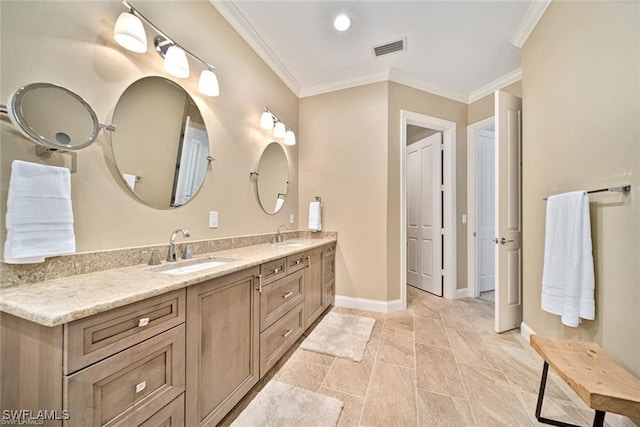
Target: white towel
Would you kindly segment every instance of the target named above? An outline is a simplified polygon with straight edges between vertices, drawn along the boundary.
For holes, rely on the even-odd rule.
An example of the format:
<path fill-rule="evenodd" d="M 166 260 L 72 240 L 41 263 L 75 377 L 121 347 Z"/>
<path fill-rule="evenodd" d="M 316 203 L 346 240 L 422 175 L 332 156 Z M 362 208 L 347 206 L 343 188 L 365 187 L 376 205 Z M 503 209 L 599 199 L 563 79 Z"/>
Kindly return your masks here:
<path fill-rule="evenodd" d="M 321 226 L 321 205 L 319 201 L 311 202 L 310 201 L 309 208 L 308 225 L 308 229 L 312 231 L 321 231 L 322 227 Z"/>
<path fill-rule="evenodd" d="M 560 316 L 563 324 L 572 327 L 577 327 L 580 319 L 595 319 L 595 307 L 594 294 L 595 284 L 589 209 L 589 200 L 586 191 L 577 191 L 548 197 L 547 203 L 545 242 L 541 304 L 543 310 Z"/>
<path fill-rule="evenodd" d="M 71 200 L 70 173 L 67 168 L 49 166 L 13 160 L 7 202 L 6 224 L 7 234 L 4 249 L 4 263 L 14 264 L 44 262 L 44 257 L 75 252 L 75 237 L 73 227 L 73 216 Z"/>
<path fill-rule="evenodd" d="M 125 173 L 122 173 L 122 175 L 125 181 L 129 187 L 133 190 L 135 189 L 135 187 L 137 179 L 136 175 L 129 174 Z"/>

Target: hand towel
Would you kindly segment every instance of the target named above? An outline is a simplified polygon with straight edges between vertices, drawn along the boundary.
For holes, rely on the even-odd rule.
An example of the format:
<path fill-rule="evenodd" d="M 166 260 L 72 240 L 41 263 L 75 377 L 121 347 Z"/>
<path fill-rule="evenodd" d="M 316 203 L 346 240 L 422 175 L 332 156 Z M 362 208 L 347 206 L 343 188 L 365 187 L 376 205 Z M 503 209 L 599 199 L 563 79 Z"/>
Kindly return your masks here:
<path fill-rule="evenodd" d="M 308 229 L 312 231 L 321 231 L 322 227 L 321 226 L 321 205 L 319 201 L 311 202 L 310 201 L 309 208 L 308 225 Z"/>
<path fill-rule="evenodd" d="M 75 252 L 75 237 L 73 227 L 73 218 L 70 183 L 70 171 L 66 168 L 49 166 L 14 160 L 12 166 L 7 203 L 6 224 L 7 234 L 4 249 L 4 262 L 12 264 L 44 262 L 44 257 Z"/>
<path fill-rule="evenodd" d="M 134 191 L 137 179 L 137 178 L 135 175 L 124 173 L 122 173 L 122 175 L 125 181 L 129 187 Z"/>
<path fill-rule="evenodd" d="M 560 316 L 563 324 L 572 327 L 577 327 L 580 319 L 595 319 L 595 304 L 594 295 L 595 283 L 590 224 L 589 201 L 586 191 L 577 191 L 548 197 L 547 203 L 541 305 L 543 310 Z"/>
<path fill-rule="evenodd" d="M 278 193 L 278 196 L 276 200 L 276 204 L 274 208 L 274 212 L 279 212 L 285 201 L 285 197 L 284 194 L 280 193 Z"/>

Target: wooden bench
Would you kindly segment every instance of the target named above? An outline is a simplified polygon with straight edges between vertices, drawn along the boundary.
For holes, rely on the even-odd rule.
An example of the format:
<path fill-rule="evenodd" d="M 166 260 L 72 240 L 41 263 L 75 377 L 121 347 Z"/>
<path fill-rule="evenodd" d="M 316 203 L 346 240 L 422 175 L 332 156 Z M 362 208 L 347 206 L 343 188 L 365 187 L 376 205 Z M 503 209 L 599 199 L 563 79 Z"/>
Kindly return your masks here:
<path fill-rule="evenodd" d="M 640 419 L 640 380 L 619 365 L 595 343 L 574 341 L 565 339 L 545 337 L 537 335 L 531 335 L 530 344 L 540 355 L 544 359 L 544 363 L 536 410 L 536 417 L 539 422 L 564 427 L 578 427 L 574 425 L 541 417 L 541 411 L 549 364 L 559 375 L 578 395 L 589 407 L 595 410 L 593 426 L 602 427 L 606 411 Z"/>

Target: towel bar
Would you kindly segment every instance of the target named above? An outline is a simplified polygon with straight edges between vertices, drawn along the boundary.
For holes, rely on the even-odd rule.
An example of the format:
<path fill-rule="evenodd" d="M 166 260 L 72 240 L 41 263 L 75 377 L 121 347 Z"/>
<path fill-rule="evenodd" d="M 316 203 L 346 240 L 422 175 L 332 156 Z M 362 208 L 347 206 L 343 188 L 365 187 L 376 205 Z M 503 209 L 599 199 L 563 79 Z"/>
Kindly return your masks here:
<path fill-rule="evenodd" d="M 587 194 L 591 194 L 605 192 L 617 192 L 625 194 L 627 194 L 631 192 L 631 185 L 623 185 L 623 186 L 604 188 L 595 190 L 591 190 L 587 191 Z M 547 197 L 542 200 L 547 200 Z"/>

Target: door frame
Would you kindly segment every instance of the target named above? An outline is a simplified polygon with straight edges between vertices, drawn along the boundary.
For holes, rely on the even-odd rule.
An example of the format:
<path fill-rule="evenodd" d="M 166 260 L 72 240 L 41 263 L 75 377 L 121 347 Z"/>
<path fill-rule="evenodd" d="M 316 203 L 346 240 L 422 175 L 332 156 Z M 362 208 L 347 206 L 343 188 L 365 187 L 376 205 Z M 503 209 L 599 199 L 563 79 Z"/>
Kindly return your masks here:
<path fill-rule="evenodd" d="M 468 296 L 472 298 L 477 298 L 477 283 L 476 279 L 477 257 L 474 233 L 476 226 L 476 211 L 475 207 L 476 195 L 476 181 L 475 177 L 476 167 L 476 146 L 479 135 L 482 130 L 495 126 L 495 115 L 486 119 L 473 123 L 467 127 L 467 208 L 468 212 L 467 235 L 467 256 L 468 268 L 467 272 L 468 286 Z"/>
<path fill-rule="evenodd" d="M 402 310 L 407 308 L 407 285 L 406 280 L 407 258 L 406 216 L 407 212 L 407 188 L 406 167 L 407 125 L 413 125 L 442 132 L 442 139 L 444 147 L 444 201 L 443 205 L 444 215 L 443 225 L 445 230 L 444 239 L 445 249 L 443 253 L 445 275 L 444 282 L 443 296 L 449 299 L 453 299 L 466 295 L 460 295 L 456 292 L 457 272 L 456 254 L 457 248 L 456 238 L 457 234 L 456 191 L 456 123 L 454 122 L 401 109 L 400 138 L 400 272 L 400 293 Z"/>

